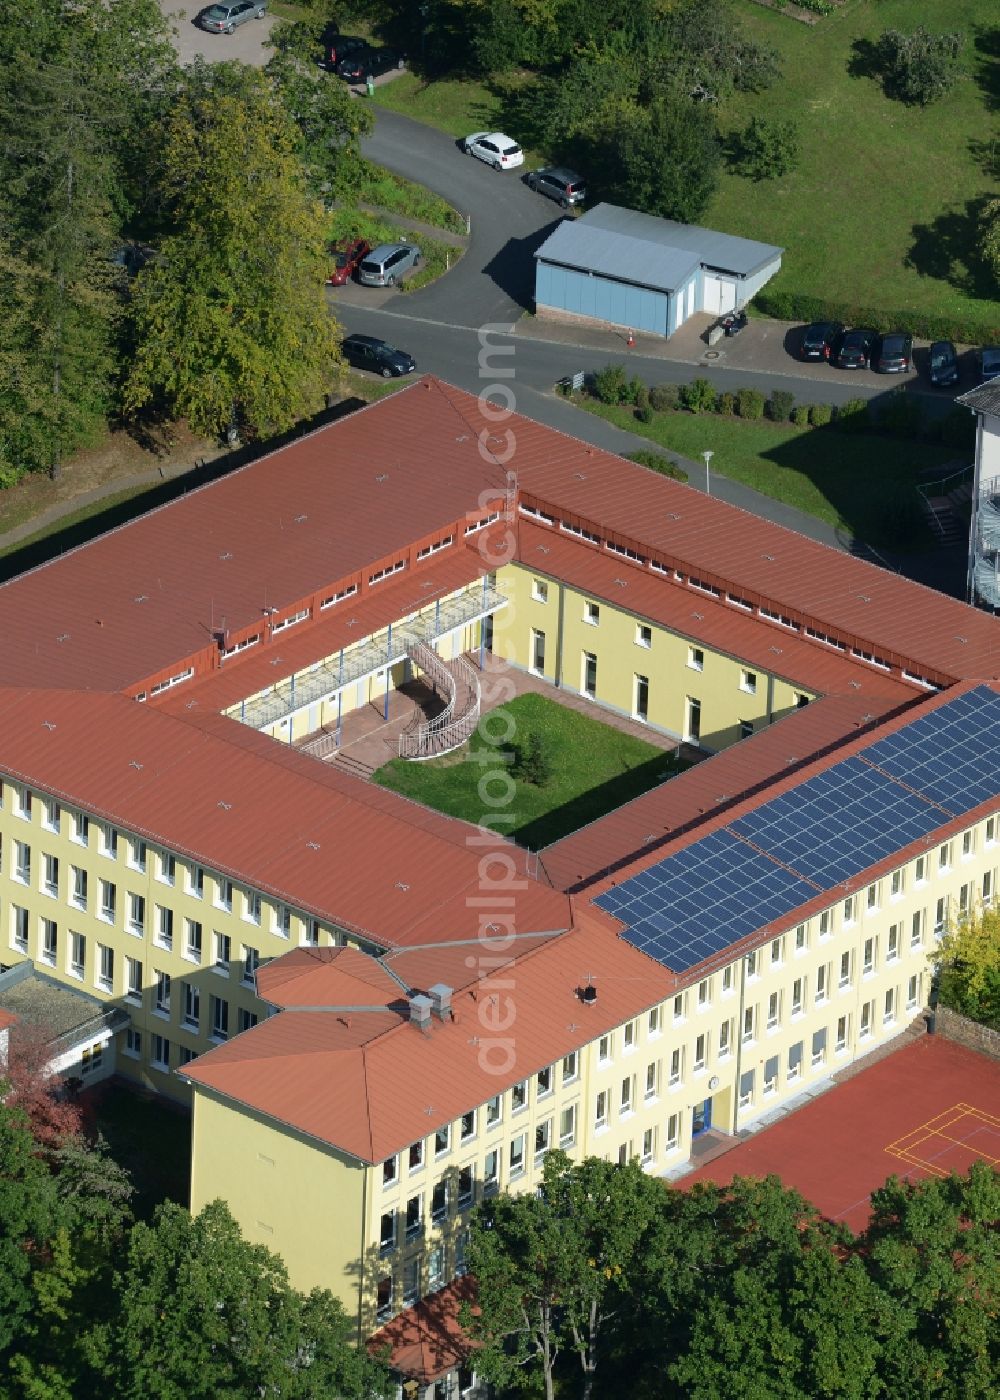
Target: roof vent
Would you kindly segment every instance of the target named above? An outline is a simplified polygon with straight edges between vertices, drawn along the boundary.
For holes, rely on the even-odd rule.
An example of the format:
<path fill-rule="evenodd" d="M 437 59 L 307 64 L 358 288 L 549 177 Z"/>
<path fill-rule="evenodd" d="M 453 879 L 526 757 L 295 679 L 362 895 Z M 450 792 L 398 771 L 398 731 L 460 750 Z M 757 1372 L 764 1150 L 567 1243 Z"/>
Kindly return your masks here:
<path fill-rule="evenodd" d="M 429 994 L 434 1012 L 440 1019 L 445 1020 L 449 1016 L 451 1009 L 452 988 L 445 984 L 439 983 L 429 987 Z"/>
<path fill-rule="evenodd" d="M 579 989 L 579 996 L 582 1003 L 587 1006 L 592 1006 L 596 1004 L 598 995 L 596 986 L 589 982 L 588 984 Z"/>
<path fill-rule="evenodd" d="M 426 1030 L 430 1028 L 432 1008 L 433 1004 L 430 997 L 418 994 L 411 997 L 409 1002 L 410 1012 L 410 1023 Z"/>

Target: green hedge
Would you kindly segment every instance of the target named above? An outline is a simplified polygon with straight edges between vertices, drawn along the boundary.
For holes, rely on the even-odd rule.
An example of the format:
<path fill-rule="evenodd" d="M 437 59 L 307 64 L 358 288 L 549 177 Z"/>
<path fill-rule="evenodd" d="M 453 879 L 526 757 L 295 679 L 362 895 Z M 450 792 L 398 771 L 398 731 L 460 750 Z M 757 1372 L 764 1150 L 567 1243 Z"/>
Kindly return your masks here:
<path fill-rule="evenodd" d="M 982 325 L 958 318 L 929 315 L 909 310 L 876 308 L 834 298 L 824 298 L 806 294 L 765 288 L 754 297 L 754 307 L 764 314 L 779 320 L 809 322 L 825 320 L 840 321 L 848 325 L 869 327 L 881 333 L 903 328 L 919 339 L 933 340 L 946 339 L 961 343 L 983 343 Z M 1000 339 L 1000 312 L 986 339 L 989 343 Z"/>

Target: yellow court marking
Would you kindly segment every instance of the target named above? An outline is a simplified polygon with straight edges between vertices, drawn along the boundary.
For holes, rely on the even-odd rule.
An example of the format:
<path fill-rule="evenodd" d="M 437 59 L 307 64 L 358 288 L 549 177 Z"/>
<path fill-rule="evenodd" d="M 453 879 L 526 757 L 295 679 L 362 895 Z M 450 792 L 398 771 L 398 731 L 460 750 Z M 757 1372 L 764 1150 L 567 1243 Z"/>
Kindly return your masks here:
<path fill-rule="evenodd" d="M 919 1151 L 932 1142 L 941 1143 L 946 1152 L 949 1146 L 964 1147 L 979 1158 L 1000 1167 L 1000 1159 L 973 1146 L 967 1137 L 954 1137 L 948 1130 L 955 1128 L 965 1120 L 971 1119 L 978 1127 L 1000 1130 L 1000 1118 L 973 1105 L 958 1103 L 938 1114 L 886 1146 L 885 1153 L 943 1178 L 950 1173 L 923 1155 Z"/>

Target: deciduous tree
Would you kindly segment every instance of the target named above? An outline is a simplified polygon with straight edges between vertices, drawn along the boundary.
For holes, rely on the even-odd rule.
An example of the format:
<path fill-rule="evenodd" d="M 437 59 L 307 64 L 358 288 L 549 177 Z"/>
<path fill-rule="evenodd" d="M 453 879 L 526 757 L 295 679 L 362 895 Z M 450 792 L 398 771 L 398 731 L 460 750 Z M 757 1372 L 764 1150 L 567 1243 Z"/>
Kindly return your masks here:
<path fill-rule="evenodd" d="M 265 74 L 230 68 L 217 76 L 197 69 L 178 96 L 168 123 L 160 185 L 171 233 L 162 243 L 161 256 L 138 276 L 134 302 L 135 354 L 125 387 L 126 406 L 133 412 L 155 404 L 188 419 L 198 432 L 221 434 L 233 421 L 250 436 L 283 429 L 316 409 L 339 363 L 335 329 L 324 295 L 325 231 L 322 209 L 309 194 L 295 153 L 301 138 Z"/>

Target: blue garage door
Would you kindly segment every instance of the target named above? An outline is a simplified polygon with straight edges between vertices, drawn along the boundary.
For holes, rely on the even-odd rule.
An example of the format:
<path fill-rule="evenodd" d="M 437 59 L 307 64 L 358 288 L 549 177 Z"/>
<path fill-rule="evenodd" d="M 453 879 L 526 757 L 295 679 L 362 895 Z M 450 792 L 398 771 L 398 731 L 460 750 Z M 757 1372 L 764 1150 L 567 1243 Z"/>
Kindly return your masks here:
<path fill-rule="evenodd" d="M 668 333 L 669 295 L 538 261 L 536 268 L 536 300 L 538 304 L 664 336 Z"/>

